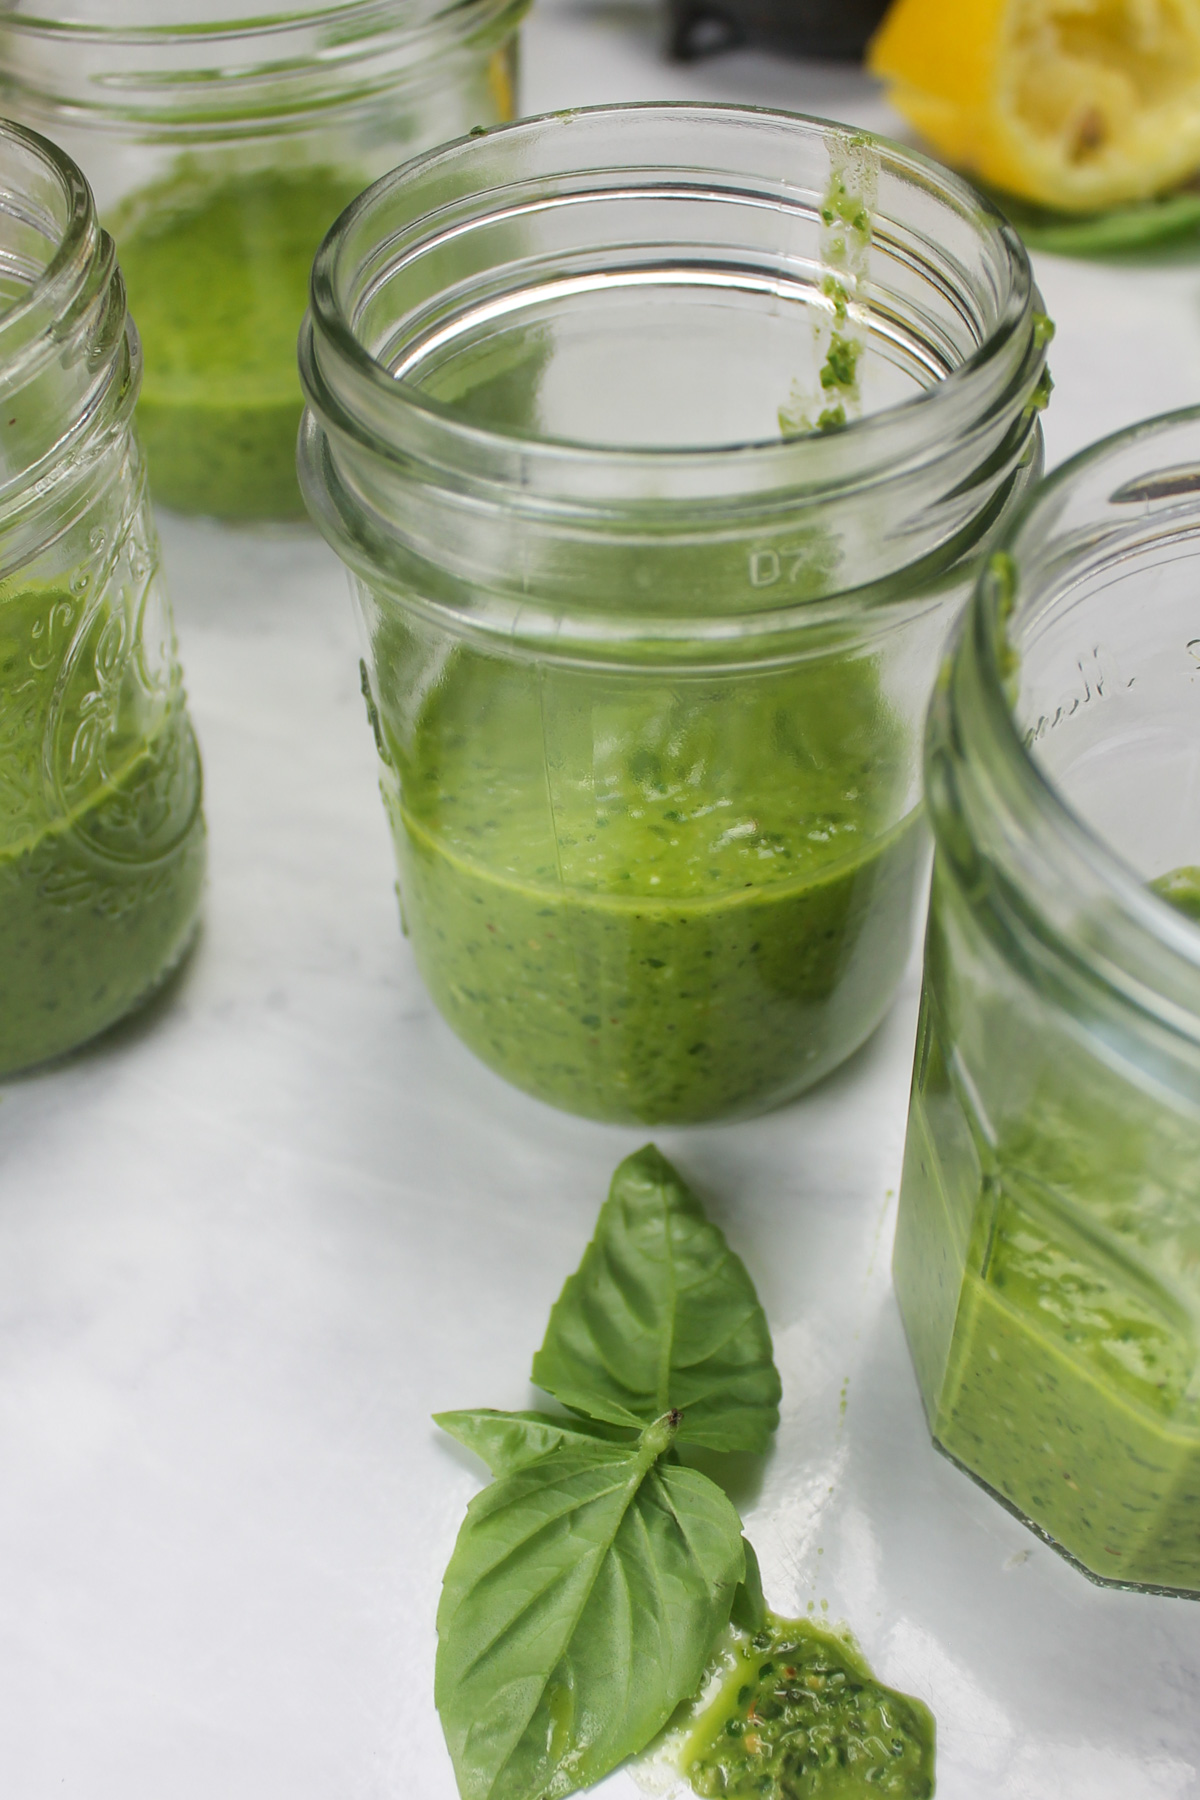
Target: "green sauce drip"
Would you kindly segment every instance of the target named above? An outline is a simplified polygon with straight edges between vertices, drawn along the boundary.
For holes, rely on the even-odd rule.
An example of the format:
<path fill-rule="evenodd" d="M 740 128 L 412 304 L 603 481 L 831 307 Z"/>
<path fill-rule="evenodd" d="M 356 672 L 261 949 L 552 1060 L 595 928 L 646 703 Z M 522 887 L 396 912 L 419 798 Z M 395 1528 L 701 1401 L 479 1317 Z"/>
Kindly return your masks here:
<path fill-rule="evenodd" d="M 83 602 L 69 593 L 31 591 L 0 598 L 0 689 L 6 700 L 0 727 L 0 1056 L 0 1076 L 65 1053 L 107 1027 L 147 996 L 184 952 L 194 927 L 205 865 L 199 765 L 192 732 L 179 696 L 153 709 L 142 727 L 136 705 L 123 706 L 118 724 L 98 741 L 92 736 L 111 666 L 115 615 L 102 606 L 82 628 Z M 55 761 L 68 765 L 65 777 L 56 777 Z M 87 777 L 74 778 L 82 762 Z"/>
<path fill-rule="evenodd" d="M 863 346 L 855 340 L 835 334 L 831 340 L 825 363 L 820 374 L 821 387 L 826 390 L 839 389 L 849 392 L 857 387 L 857 366 Z"/>
<path fill-rule="evenodd" d="M 839 169 L 833 173 L 821 210 L 822 221 L 826 228 L 844 227 L 865 247 L 869 246 L 872 229 L 871 211 L 869 202 L 853 183 L 848 169 Z M 851 146 L 861 149 L 867 147 L 864 139 Z"/>
<path fill-rule="evenodd" d="M 1177 910 L 1196 922 L 1200 922 L 1200 866 L 1183 866 L 1154 879 L 1148 884 L 1152 890 L 1166 900 Z"/>
<path fill-rule="evenodd" d="M 821 292 L 832 304 L 832 314 L 814 327 L 819 357 L 824 351 L 816 397 L 809 396 L 801 379 L 794 380 L 788 399 L 778 410 L 779 430 L 784 437 L 812 431 L 824 433 L 842 428 L 858 412 L 861 401 L 858 367 L 865 346 L 861 331 L 850 316 L 850 304 L 869 272 L 873 204 L 877 174 L 872 148 L 866 140 L 854 137 L 840 150 L 821 209 L 821 257 L 830 271 L 822 281 Z"/>
<path fill-rule="evenodd" d="M 182 511 L 242 519 L 302 517 L 303 507 L 295 472 L 296 439 L 303 405 L 296 365 L 296 339 L 306 306 L 311 261 L 326 230 L 363 185 L 359 177 L 325 167 L 250 172 L 221 179 L 183 164 L 172 178 L 133 197 L 111 220 L 134 319 L 142 336 L 145 370 L 137 416 L 157 500 Z"/>
<path fill-rule="evenodd" d="M 878 1683 L 859 1651 L 845 1639 L 806 1621 L 769 1617 L 767 1629 L 737 1647 L 732 1670 L 690 1734 L 679 1760 L 695 1794 L 713 1800 L 865 1800 L 878 1794 L 925 1800 L 934 1793 L 935 1722 L 923 1703 Z"/>

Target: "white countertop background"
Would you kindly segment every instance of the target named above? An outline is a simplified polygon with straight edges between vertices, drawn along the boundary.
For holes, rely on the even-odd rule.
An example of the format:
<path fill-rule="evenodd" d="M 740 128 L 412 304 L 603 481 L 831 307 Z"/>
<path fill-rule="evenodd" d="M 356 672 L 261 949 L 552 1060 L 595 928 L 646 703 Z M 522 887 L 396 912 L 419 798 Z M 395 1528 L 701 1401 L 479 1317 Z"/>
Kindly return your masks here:
<path fill-rule="evenodd" d="M 0 1797 L 4 1800 L 455 1800 L 432 1698 L 433 1621 L 441 1573 L 480 1469 L 427 1422 L 438 1408 L 529 1405 L 525 1373 L 562 1280 L 578 1261 L 615 1163 L 646 1134 L 576 1121 L 520 1096 L 473 1061 L 431 1011 L 398 930 L 389 847 L 358 682 L 356 634 L 339 566 L 308 531 L 241 531 L 161 519 L 194 718 L 204 751 L 212 866 L 203 939 L 182 975 L 149 1011 L 70 1063 L 0 1088 Z M 881 1677 L 926 1698 L 939 1720 L 939 1800 L 1179 1800 L 1200 1795 L 1200 1605 L 1095 1589 L 931 1449 L 887 1273 L 918 984 L 914 968 L 888 1022 L 848 1067 L 795 1106 L 749 1125 L 658 1134 L 751 1267 L 770 1318 L 786 1392 L 777 1449 L 740 1501 L 777 1609 L 821 1607 L 853 1628 Z M 1037 272 L 1059 331 L 1051 356 L 1057 391 L 1045 425 L 1051 462 L 1126 422 L 1200 399 L 1200 259 L 1126 270 L 1041 257 Z M 700 98 L 789 106 L 896 133 L 898 123 L 860 72 L 736 53 L 693 65 L 665 63 L 655 13 L 628 1 L 539 0 L 524 36 L 525 110 L 625 99 Z M 634 1800 L 640 1789 L 621 1771 L 596 1792 Z"/>

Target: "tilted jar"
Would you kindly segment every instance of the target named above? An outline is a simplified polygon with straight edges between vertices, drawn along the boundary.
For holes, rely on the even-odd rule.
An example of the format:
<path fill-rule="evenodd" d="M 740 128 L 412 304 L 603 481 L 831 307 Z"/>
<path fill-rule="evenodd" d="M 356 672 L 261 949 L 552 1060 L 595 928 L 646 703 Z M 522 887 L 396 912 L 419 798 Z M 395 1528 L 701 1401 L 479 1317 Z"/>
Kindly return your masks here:
<path fill-rule="evenodd" d="M 926 757 L 928 806 L 936 842 L 922 1003 L 894 1260 L 896 1288 L 931 1429 L 938 1445 L 1087 1574 L 1124 1586 L 1200 1594 L 1200 852 L 1197 580 L 1200 576 L 1200 410 L 1133 427 L 1059 469 L 1019 514 L 981 582 L 931 709 Z"/>
<path fill-rule="evenodd" d="M 50 143 L 13 125 L 0 126 L 0 1076 L 69 1051 L 111 1024 L 148 996 L 180 959 L 196 928 L 205 861 L 199 757 L 188 718 L 140 451 L 131 425 L 140 363 L 111 239 L 100 229 L 87 185 L 76 166 Z"/>
<path fill-rule="evenodd" d="M 402 912 L 422 976 L 452 1027 L 494 1068 L 541 1098 L 600 1118 L 679 1122 L 754 1113 L 808 1087 L 860 1045 L 887 1010 L 908 956 L 925 866 L 918 745 L 933 671 L 982 549 L 1039 467 L 1045 333 L 1025 252 L 999 216 L 963 184 L 917 155 L 820 121 L 731 107 L 610 107 L 526 122 L 444 147 L 382 180 L 346 212 L 319 252 L 300 356 L 308 409 L 300 468 L 311 513 L 350 569 L 365 633 L 364 677 L 399 863 Z"/>

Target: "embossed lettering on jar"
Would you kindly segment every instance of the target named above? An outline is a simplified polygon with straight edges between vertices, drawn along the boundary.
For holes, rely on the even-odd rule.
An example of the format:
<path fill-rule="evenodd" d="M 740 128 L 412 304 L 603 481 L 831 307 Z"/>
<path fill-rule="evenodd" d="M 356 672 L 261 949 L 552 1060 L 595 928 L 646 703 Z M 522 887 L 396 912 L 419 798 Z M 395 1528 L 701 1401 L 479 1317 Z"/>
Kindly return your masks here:
<path fill-rule="evenodd" d="M 294 453 L 302 403 L 295 367 L 295 345 L 314 251 L 335 217 L 365 185 L 421 148 L 513 115 L 517 29 L 529 0 L 300 0 L 282 9 L 260 0 L 106 0 L 17 0 L 0 10 L 0 110 L 58 141 L 77 159 L 93 186 L 104 223 L 114 236 L 144 348 L 145 376 L 138 415 L 156 501 L 184 511 L 245 519 L 302 517 Z"/>
<path fill-rule="evenodd" d="M 412 947 L 436 1004 L 472 1049 L 513 1082 L 556 1104 L 601 1118 L 678 1122 L 755 1112 L 806 1088 L 861 1044 L 886 1011 L 908 954 L 923 863 L 917 743 L 933 669 L 980 548 L 1038 467 L 1043 338 L 1024 251 L 988 205 L 934 165 L 823 122 L 723 108 L 634 106 L 531 121 L 435 151 L 373 187 L 341 220 L 319 254 L 300 360 L 311 409 L 302 436 L 301 473 L 311 512 L 350 568 L 365 630 L 365 673 Z"/>
<path fill-rule="evenodd" d="M 0 1075 L 39 1063 L 89 1039 L 142 1001 L 178 961 L 195 930 L 204 868 L 200 764 L 185 708 L 173 630 L 132 419 L 139 363 L 111 240 L 99 228 L 87 184 L 70 160 L 34 134 L 0 124 L 0 946 Z"/>

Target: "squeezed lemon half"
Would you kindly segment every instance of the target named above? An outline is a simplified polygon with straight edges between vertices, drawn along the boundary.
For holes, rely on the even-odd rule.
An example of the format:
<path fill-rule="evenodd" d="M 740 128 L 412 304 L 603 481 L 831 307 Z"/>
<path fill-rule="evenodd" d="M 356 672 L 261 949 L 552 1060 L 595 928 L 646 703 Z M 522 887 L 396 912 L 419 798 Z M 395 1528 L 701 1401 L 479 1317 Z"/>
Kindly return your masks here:
<path fill-rule="evenodd" d="M 1200 169 L 1200 0 L 895 0 L 869 50 L 868 65 L 889 83 L 890 99 L 945 159 L 999 188 L 1064 212 L 1092 212 L 1147 198 L 1177 185 Z"/>

